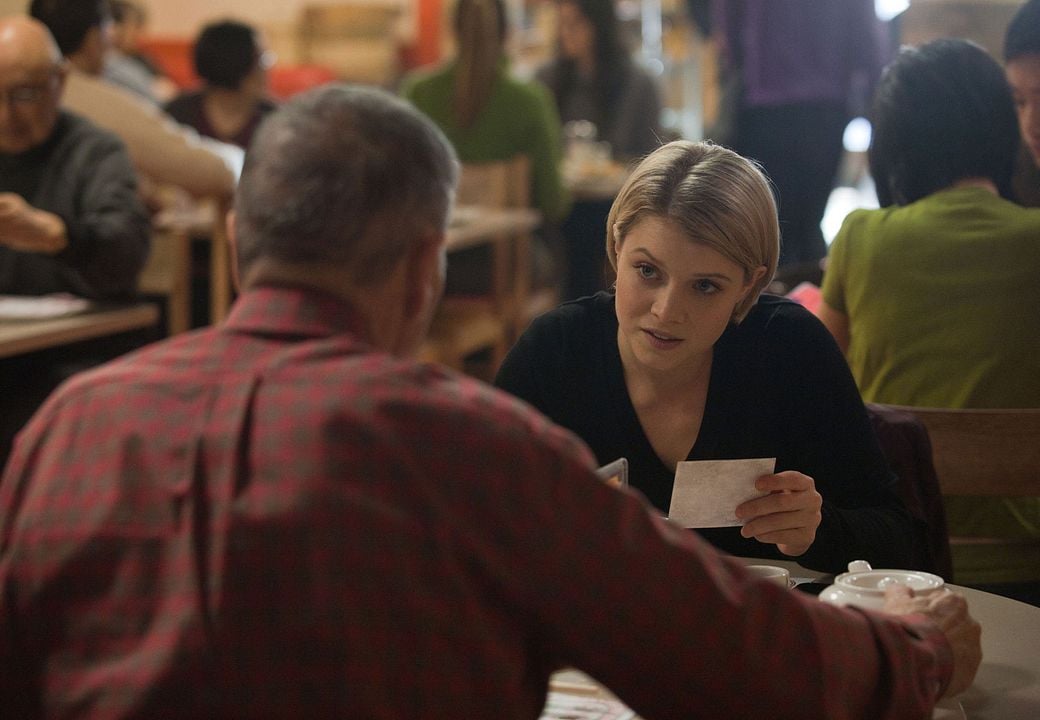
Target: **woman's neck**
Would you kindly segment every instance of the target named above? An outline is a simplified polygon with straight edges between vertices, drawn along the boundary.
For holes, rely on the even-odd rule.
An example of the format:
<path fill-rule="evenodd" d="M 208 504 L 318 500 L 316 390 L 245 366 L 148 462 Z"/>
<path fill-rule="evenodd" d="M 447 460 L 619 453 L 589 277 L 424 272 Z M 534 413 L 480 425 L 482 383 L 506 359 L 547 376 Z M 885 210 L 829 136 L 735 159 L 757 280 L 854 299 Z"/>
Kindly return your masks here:
<path fill-rule="evenodd" d="M 256 99 L 249 93 L 223 88 L 208 88 L 205 97 L 207 104 L 225 114 L 246 115 L 251 115 L 256 105 Z"/>
<path fill-rule="evenodd" d="M 952 183 L 951 188 L 958 188 L 975 187 L 987 190 L 995 195 L 999 195 L 999 190 L 993 181 L 988 178 L 982 177 L 973 177 L 971 178 L 962 178 Z"/>
<path fill-rule="evenodd" d="M 580 77 L 586 79 L 590 79 L 594 77 L 596 67 L 594 55 L 590 53 L 578 56 L 574 60 L 576 69 Z"/>
<path fill-rule="evenodd" d="M 625 383 L 633 402 L 637 404 L 654 403 L 703 394 L 695 391 L 704 391 L 709 383 L 713 359 L 713 352 L 708 352 L 691 360 L 679 367 L 658 371 L 646 367 L 638 362 L 627 345 L 619 342 L 619 347 Z"/>

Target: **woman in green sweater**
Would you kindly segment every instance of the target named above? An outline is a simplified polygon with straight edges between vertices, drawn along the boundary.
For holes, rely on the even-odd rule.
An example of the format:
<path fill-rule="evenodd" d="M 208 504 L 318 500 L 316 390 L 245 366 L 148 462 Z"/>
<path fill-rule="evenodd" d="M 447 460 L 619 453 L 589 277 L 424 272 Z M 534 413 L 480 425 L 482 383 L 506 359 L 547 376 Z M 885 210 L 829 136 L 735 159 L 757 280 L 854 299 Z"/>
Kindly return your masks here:
<path fill-rule="evenodd" d="M 560 220 L 569 209 L 569 199 L 561 177 L 562 148 L 559 117 L 549 92 L 538 83 L 521 81 L 511 76 L 503 49 L 506 32 L 505 10 L 501 0 L 460 0 L 456 7 L 454 22 L 458 49 L 458 56 L 441 67 L 417 71 L 405 78 L 402 94 L 438 124 L 452 143 L 462 163 L 480 163 L 507 160 L 521 154 L 529 158 L 532 171 L 532 202 L 549 223 Z"/>

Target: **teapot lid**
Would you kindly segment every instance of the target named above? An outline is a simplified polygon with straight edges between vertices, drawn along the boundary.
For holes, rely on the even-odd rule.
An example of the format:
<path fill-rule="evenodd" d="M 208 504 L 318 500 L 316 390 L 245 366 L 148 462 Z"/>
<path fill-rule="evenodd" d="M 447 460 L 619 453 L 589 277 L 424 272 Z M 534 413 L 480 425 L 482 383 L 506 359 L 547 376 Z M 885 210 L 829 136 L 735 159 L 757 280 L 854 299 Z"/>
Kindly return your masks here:
<path fill-rule="evenodd" d="M 849 564 L 849 572 L 837 576 L 835 580 L 836 584 L 862 591 L 882 592 L 890 585 L 899 584 L 907 586 L 917 593 L 928 592 L 944 586 L 944 580 L 939 576 L 921 571 L 894 569 L 872 569 L 868 563 L 861 561 L 857 561 Z"/>

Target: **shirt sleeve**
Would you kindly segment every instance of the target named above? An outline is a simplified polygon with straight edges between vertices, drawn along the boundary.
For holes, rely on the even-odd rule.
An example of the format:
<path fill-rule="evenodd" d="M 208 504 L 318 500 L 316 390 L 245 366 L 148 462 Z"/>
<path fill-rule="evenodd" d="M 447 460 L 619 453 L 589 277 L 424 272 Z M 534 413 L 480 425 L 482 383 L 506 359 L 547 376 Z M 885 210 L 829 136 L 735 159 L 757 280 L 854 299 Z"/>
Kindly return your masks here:
<path fill-rule="evenodd" d="M 240 148 L 200 136 L 194 130 L 178 124 L 155 107 L 119 88 L 75 74 L 67 84 L 64 102 L 67 108 L 86 117 L 96 124 L 118 135 L 126 145 L 134 166 L 150 179 L 163 184 L 175 185 L 196 196 L 229 196 L 233 191 L 242 167 L 244 153 Z"/>
<path fill-rule="evenodd" d="M 66 226 L 68 246 L 56 259 L 82 278 L 82 284 L 93 298 L 115 298 L 135 293 L 138 276 L 147 258 L 150 244 L 150 220 L 138 194 L 135 175 L 125 149 L 113 139 L 97 142 L 85 163 L 81 183 L 76 190 L 79 198 L 76 216 L 61 217 Z"/>
<path fill-rule="evenodd" d="M 485 530 L 467 538 L 501 596 L 529 621 L 534 643 L 550 664 L 576 666 L 601 681 L 642 716 L 664 718 L 701 716 L 707 708 L 717 717 L 763 717 L 780 707 L 797 707 L 804 718 L 926 717 L 951 672 L 950 650 L 937 628 L 923 623 L 834 607 L 747 576 L 739 562 L 718 554 L 692 534 L 653 516 L 637 494 L 605 487 L 590 471 L 589 455 L 558 429 L 533 424 L 523 434 L 524 442 L 502 448 L 501 467 L 522 468 L 533 483 L 503 477 L 484 493 L 501 501 L 481 510 Z"/>

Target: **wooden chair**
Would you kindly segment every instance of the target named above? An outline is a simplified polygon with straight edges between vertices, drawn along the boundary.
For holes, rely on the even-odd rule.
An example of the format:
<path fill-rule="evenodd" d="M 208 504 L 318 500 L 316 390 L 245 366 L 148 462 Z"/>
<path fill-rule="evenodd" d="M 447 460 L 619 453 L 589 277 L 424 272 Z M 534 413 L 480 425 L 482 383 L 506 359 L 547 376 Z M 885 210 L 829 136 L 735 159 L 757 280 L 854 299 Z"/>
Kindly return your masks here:
<path fill-rule="evenodd" d="M 897 406 L 888 406 L 910 413 L 927 428 L 932 450 L 932 457 L 943 496 L 989 497 L 1040 497 L 1040 409 L 943 409 Z M 1019 541 L 1000 538 L 984 538 L 951 536 L 950 541 L 952 546 L 976 544 L 1006 545 L 1012 551 L 1023 544 L 1040 545 L 1040 541 Z"/>
<path fill-rule="evenodd" d="M 531 184 L 529 158 L 519 155 L 503 163 L 493 163 L 464 166 L 457 194 L 457 202 L 461 204 L 476 204 L 504 208 L 531 208 L 530 190 Z M 531 261 L 531 237 L 529 232 L 514 233 L 512 263 L 510 280 L 512 292 L 507 310 L 512 322 L 509 332 L 509 342 L 514 341 L 534 317 L 557 306 L 560 301 L 559 287 L 538 287 L 533 284 Z"/>
<path fill-rule="evenodd" d="M 143 294 L 164 297 L 167 333 L 171 335 L 188 330 L 191 324 L 191 267 L 190 238 L 184 230 L 166 228 L 153 231 L 150 255 L 138 279 L 138 289 Z"/>
<path fill-rule="evenodd" d="M 468 370 L 485 379 L 493 376 L 524 321 L 532 297 L 530 285 L 530 235 L 525 231 L 491 239 L 487 246 L 491 258 L 481 268 L 488 290 L 478 295 L 446 295 L 439 308 L 420 356 L 459 369 Z M 529 160 L 522 155 L 507 161 L 463 166 L 457 196 L 458 204 L 502 208 L 523 208 L 529 205 Z M 486 361 L 481 368 L 467 368 L 467 360 L 482 352 Z"/>

